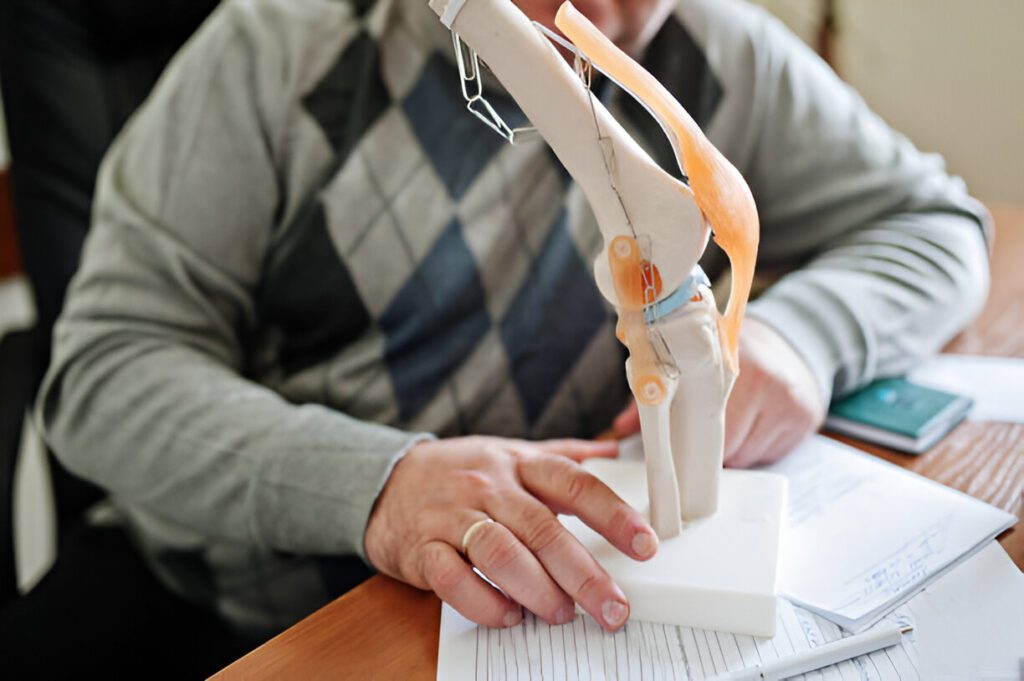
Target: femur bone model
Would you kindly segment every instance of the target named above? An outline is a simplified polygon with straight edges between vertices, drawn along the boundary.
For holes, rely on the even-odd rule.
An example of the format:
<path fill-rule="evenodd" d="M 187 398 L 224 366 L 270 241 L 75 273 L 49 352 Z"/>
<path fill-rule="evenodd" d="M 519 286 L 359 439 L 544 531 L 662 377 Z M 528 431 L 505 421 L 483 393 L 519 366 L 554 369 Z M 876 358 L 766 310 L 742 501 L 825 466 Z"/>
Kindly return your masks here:
<path fill-rule="evenodd" d="M 453 32 L 468 108 L 513 142 L 516 133 L 500 120 L 483 98 L 477 59 L 479 55 L 525 113 L 587 196 L 606 244 L 594 265 L 596 284 L 618 312 L 617 336 L 628 347 L 627 376 L 639 409 L 653 527 L 663 540 L 679 534 L 683 522 L 713 514 L 717 507 L 719 474 L 722 464 L 725 407 L 739 368 L 737 352 L 740 328 L 753 277 L 759 231 L 756 205 L 742 176 L 708 140 L 687 112 L 651 74 L 618 48 L 567 1 L 560 7 L 554 22 L 569 43 L 530 20 L 509 0 L 431 0 L 430 6 Z M 668 136 L 688 184 L 663 171 L 611 115 L 589 88 L 595 67 L 647 107 Z M 731 260 L 731 291 L 725 315 L 719 315 L 709 284 L 697 263 L 711 234 Z M 575 55 L 572 68 L 549 37 Z"/>

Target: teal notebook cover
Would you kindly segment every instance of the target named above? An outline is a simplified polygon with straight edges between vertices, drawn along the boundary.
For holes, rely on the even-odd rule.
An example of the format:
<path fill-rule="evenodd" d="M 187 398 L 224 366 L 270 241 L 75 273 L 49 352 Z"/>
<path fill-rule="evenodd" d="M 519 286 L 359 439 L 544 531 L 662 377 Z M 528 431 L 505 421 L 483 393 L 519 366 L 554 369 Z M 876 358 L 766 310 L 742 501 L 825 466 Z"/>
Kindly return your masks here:
<path fill-rule="evenodd" d="M 913 384 L 902 378 L 878 380 L 855 393 L 833 404 L 830 411 L 833 415 L 917 439 L 927 430 L 931 422 L 961 397 L 957 395 Z"/>

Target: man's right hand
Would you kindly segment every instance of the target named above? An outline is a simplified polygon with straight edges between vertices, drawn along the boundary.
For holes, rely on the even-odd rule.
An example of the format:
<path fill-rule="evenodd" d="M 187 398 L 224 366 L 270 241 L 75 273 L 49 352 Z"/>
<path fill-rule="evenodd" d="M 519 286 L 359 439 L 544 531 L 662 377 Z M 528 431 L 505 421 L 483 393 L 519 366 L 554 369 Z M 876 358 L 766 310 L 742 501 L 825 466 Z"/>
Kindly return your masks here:
<path fill-rule="evenodd" d="M 644 518 L 577 462 L 592 456 L 616 456 L 618 443 L 569 440 L 534 442 L 488 437 L 469 437 L 418 443 L 396 464 L 371 514 L 365 534 L 366 556 L 379 571 L 423 589 L 430 589 L 466 617 L 485 626 L 501 627 L 519 624 L 523 606 L 550 623 L 559 624 L 573 620 L 576 602 L 608 631 L 618 630 L 628 619 L 629 605 L 621 590 L 577 539 L 559 523 L 556 513 L 574 514 L 624 553 L 638 560 L 650 559 L 657 550 L 657 536 Z M 496 590 L 472 571 L 474 566 L 502 590 Z"/>

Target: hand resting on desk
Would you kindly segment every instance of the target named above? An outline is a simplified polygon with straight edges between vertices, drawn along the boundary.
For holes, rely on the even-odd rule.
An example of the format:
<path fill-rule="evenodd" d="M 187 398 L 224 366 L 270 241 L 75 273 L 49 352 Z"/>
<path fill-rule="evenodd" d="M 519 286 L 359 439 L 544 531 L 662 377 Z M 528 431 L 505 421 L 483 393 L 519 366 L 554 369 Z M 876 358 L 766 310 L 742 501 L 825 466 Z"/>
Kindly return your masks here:
<path fill-rule="evenodd" d="M 521 605 L 553 625 L 568 622 L 575 616 L 574 601 L 610 631 L 620 628 L 628 620 L 629 605 L 621 590 L 579 542 L 557 520 L 556 513 L 574 514 L 628 555 L 640 561 L 654 556 L 658 538 L 643 517 L 577 463 L 587 457 L 617 455 L 618 443 L 554 440 L 537 443 L 490 437 L 466 437 L 416 443 L 393 469 L 371 515 L 365 533 L 366 556 L 379 571 L 422 589 L 430 589 L 467 618 L 490 627 L 516 626 L 522 619 Z M 473 573 L 473 565 L 502 589 L 507 597 Z"/>
<path fill-rule="evenodd" d="M 825 410 L 814 375 L 799 353 L 781 336 L 769 326 L 754 318 L 748 318 L 744 323 L 740 344 L 740 371 L 726 408 L 724 458 L 725 466 L 740 468 L 776 461 L 821 427 L 825 417 Z M 615 421 L 614 430 L 620 437 L 639 431 L 639 418 L 635 401 Z"/>

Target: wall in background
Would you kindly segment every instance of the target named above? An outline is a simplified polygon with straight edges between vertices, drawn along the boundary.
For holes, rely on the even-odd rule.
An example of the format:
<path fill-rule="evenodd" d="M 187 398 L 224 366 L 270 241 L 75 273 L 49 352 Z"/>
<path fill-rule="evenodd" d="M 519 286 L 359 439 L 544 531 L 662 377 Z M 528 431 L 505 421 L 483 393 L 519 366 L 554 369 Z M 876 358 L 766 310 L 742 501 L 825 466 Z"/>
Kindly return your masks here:
<path fill-rule="evenodd" d="M 821 22 L 824 4 L 823 0 L 749 0 L 754 4 L 761 5 L 770 11 L 783 21 L 789 28 L 808 44 L 814 47 Z"/>
<path fill-rule="evenodd" d="M 965 178 L 974 194 L 985 201 L 1024 204 L 1024 42 L 1019 35 L 1024 24 L 1024 1 L 1015 0 L 836 0 L 837 18 L 836 66 L 845 80 L 858 89 L 872 108 L 922 149 L 942 153 L 952 172 Z M 757 0 L 784 20 L 803 39 L 814 45 L 824 0 Z"/>

